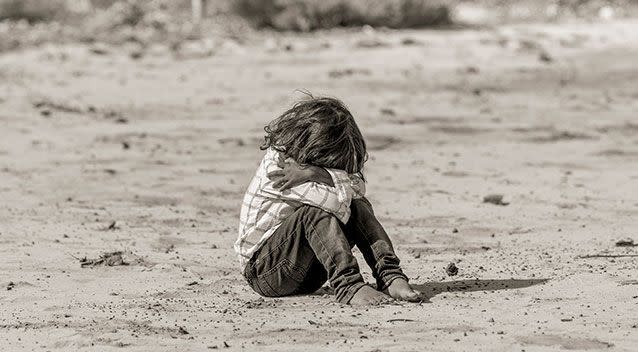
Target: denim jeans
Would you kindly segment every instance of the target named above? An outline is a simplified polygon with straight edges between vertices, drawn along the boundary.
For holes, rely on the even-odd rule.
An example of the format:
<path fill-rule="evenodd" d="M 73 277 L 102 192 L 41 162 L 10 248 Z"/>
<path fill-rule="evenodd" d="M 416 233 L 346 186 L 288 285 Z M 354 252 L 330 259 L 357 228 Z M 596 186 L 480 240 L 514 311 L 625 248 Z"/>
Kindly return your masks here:
<path fill-rule="evenodd" d="M 262 296 L 275 297 L 312 293 L 318 289 L 328 280 L 335 291 L 337 302 L 348 303 L 354 294 L 365 284 L 352 251 L 354 244 L 358 247 L 372 271 L 377 283 L 377 289 L 384 290 L 395 278 L 407 278 L 399 267 L 400 262 L 395 253 L 389 237 L 373 213 L 372 207 L 366 198 L 352 200 L 351 206 L 351 216 L 347 224 L 341 223 L 335 216 L 316 207 L 303 205 L 288 217 L 247 263 L 244 275 L 252 289 Z"/>

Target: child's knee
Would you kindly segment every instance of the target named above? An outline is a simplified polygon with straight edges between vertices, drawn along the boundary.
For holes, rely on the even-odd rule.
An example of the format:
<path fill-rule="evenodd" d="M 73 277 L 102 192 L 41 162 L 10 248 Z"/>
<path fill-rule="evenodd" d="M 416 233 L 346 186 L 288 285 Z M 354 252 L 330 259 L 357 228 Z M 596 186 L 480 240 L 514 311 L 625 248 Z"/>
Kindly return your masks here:
<path fill-rule="evenodd" d="M 296 212 L 302 219 L 312 221 L 313 223 L 319 221 L 327 219 L 332 219 L 337 220 L 336 216 L 320 208 L 308 205 L 303 205 L 297 209 Z"/>
<path fill-rule="evenodd" d="M 333 215 L 322 209 L 314 206 L 304 204 L 297 209 L 296 212 L 302 214 L 306 216 L 314 217 L 323 216 L 333 216 Z"/>
<path fill-rule="evenodd" d="M 359 214 L 364 212 L 368 212 L 372 213 L 372 206 L 370 202 L 365 198 L 359 198 L 357 199 L 353 199 L 351 202 L 351 206 L 350 206 L 352 214 Z"/>

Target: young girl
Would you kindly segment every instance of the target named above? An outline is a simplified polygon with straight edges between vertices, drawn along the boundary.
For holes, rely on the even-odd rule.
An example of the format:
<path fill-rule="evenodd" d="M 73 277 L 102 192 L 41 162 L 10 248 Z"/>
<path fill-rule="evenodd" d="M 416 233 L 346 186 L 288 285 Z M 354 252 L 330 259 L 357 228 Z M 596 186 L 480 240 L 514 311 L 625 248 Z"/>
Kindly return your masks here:
<path fill-rule="evenodd" d="M 392 299 L 419 301 L 422 294 L 412 289 L 401 269 L 389 237 L 374 215 L 371 204 L 364 197 L 365 189 L 362 171 L 367 155 L 365 142 L 353 117 L 343 103 L 334 98 L 310 98 L 293 106 L 265 127 L 266 136 L 262 148 L 266 153 L 245 195 L 240 215 L 239 236 L 235 246 L 247 282 L 260 295 L 274 297 L 313 293 L 328 280 L 333 288 L 338 302 L 360 305 L 383 303 Z M 376 290 L 365 284 L 352 251 L 354 244 L 361 251 L 376 280 Z"/>

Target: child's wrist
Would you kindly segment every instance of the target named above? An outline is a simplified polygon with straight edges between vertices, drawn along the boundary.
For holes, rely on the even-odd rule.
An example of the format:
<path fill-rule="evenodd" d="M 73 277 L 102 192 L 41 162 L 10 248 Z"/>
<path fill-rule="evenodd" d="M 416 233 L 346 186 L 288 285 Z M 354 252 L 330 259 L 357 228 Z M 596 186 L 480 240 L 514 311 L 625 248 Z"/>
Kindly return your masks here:
<path fill-rule="evenodd" d="M 322 168 L 315 166 L 311 165 L 307 167 L 305 171 L 306 171 L 307 180 L 310 181 L 316 181 L 321 178 L 321 174 Z"/>
<path fill-rule="evenodd" d="M 332 177 L 329 172 L 325 169 L 321 167 L 315 166 L 310 166 L 309 168 L 311 173 L 310 178 L 311 176 L 310 181 L 311 181 L 327 185 L 333 187 L 334 185 L 332 178 Z"/>

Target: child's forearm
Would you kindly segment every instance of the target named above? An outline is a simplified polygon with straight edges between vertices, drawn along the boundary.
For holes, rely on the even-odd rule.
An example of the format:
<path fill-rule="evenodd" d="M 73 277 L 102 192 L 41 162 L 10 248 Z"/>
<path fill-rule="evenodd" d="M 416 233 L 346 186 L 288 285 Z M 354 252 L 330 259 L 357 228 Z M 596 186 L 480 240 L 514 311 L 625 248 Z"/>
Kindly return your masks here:
<path fill-rule="evenodd" d="M 328 175 L 332 172 L 339 181 L 340 187 L 345 187 L 348 194 L 350 198 L 354 199 L 363 198 L 366 192 L 365 182 L 360 174 L 348 174 L 346 171 L 337 169 L 329 169 Z M 332 184 L 329 186 L 333 186 Z M 324 170 L 327 171 L 328 169 Z"/>
<path fill-rule="evenodd" d="M 308 168 L 311 174 L 309 181 L 319 183 L 332 187 L 334 187 L 334 183 L 332 178 L 329 172 L 325 169 L 321 167 L 313 166 L 309 166 Z"/>

